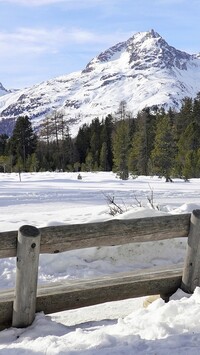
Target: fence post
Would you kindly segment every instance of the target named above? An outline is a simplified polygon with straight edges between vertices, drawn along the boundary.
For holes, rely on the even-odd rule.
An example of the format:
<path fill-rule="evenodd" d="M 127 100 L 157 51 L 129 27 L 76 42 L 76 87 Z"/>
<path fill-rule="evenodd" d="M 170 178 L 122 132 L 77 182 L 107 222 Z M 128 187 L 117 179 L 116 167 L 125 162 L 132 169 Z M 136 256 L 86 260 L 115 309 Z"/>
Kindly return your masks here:
<path fill-rule="evenodd" d="M 12 327 L 20 327 L 22 328 L 31 325 L 35 317 L 36 302 L 37 288 L 38 268 L 40 249 L 40 231 L 35 227 L 29 225 L 25 225 L 20 228 L 18 232 L 17 251 L 16 271 L 16 275 L 15 296 L 13 306 L 13 310 Z"/>
<path fill-rule="evenodd" d="M 199 209 L 197 210 L 193 210 L 190 220 L 190 227 L 188 237 L 187 253 L 185 259 L 182 279 L 182 284 L 181 286 L 182 290 L 188 293 L 193 293 L 196 287 L 196 286 L 200 286 L 200 211 Z"/>

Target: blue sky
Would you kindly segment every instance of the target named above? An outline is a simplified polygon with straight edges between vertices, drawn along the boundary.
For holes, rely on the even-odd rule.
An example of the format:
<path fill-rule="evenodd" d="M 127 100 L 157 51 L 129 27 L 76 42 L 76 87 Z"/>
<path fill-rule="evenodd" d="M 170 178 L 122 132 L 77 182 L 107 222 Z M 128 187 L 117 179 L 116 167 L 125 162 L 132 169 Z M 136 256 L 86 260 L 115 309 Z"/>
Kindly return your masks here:
<path fill-rule="evenodd" d="M 200 27 L 200 0 L 0 0 L 0 81 L 7 88 L 21 88 L 32 85 L 57 76 L 67 74 L 78 70 L 82 70 L 91 59 L 102 51 L 119 42 L 127 39 L 137 32 L 153 29 L 157 32 L 171 45 L 178 49 L 193 53 L 200 53 L 200 43 L 199 39 Z"/>

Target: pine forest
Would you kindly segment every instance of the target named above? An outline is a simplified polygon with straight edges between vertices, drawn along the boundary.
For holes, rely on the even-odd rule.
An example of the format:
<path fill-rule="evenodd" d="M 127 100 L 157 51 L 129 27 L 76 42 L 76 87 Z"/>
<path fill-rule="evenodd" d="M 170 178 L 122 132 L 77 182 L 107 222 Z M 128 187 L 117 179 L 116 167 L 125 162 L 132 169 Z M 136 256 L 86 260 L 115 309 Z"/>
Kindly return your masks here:
<path fill-rule="evenodd" d="M 75 171 L 81 179 L 82 171 L 113 171 L 123 180 L 140 175 L 154 175 L 165 177 L 166 181 L 173 181 L 174 177 L 183 178 L 186 182 L 191 178 L 200 178 L 200 92 L 194 99 L 187 97 L 182 101 L 182 105 L 179 113 L 171 109 L 167 112 L 155 106 L 153 109 L 145 108 L 134 117 L 127 109 L 126 101 L 122 101 L 119 105 L 118 111 L 113 115 L 109 114 L 101 120 L 97 117 L 89 124 L 85 124 L 80 127 L 77 136 L 72 138 L 68 127 L 62 115 L 58 112 L 54 112 L 46 118 L 37 130 L 33 130 L 29 116 L 20 116 L 16 121 L 14 129 L 10 138 L 5 134 L 0 134 L 0 172 L 9 172 L 64 171 Z"/>

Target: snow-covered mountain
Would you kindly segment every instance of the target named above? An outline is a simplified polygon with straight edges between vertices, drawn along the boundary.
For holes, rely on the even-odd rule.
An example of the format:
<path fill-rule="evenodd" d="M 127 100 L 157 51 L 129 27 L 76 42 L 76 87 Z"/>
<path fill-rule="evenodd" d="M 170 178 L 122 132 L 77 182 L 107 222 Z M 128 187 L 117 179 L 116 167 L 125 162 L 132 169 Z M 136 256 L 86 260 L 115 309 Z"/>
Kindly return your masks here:
<path fill-rule="evenodd" d="M 8 94 L 10 91 L 6 89 L 5 88 L 0 81 L 0 96 L 2 96 Z"/>
<path fill-rule="evenodd" d="M 139 32 L 124 42 L 119 43 L 92 59 L 83 70 L 49 80 L 29 88 L 5 95 L 0 98 L 0 118 L 5 119 L 27 114 L 32 120 L 33 124 L 37 126 L 43 118 L 53 110 L 62 110 L 71 129 L 72 134 L 77 132 L 78 127 L 85 122 L 89 122 L 95 117 L 103 118 L 110 113 L 116 112 L 122 99 L 126 101 L 128 109 L 135 115 L 145 107 L 151 107 L 155 105 L 162 106 L 166 108 L 172 107 L 178 109 L 184 96 L 195 97 L 200 90 L 200 54 L 192 55 L 176 49 L 168 44 L 159 34 L 152 30 L 148 32 Z"/>

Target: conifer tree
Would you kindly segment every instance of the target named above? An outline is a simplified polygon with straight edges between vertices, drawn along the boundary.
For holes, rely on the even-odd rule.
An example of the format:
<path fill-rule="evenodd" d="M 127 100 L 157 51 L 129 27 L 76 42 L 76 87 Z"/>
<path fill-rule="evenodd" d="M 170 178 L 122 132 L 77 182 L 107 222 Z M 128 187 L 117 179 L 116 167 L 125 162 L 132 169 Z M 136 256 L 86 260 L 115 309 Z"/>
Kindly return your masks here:
<path fill-rule="evenodd" d="M 200 175 L 199 167 L 197 163 L 198 159 L 198 152 L 200 148 L 200 123 L 198 123 L 194 121 L 188 125 L 184 132 L 182 133 L 178 142 L 178 151 L 177 162 L 182 175 L 184 176 L 186 180 L 192 177 L 199 177 Z"/>
<path fill-rule="evenodd" d="M 93 156 L 91 152 L 88 152 L 87 157 L 86 155 L 85 163 L 86 171 L 92 171 L 93 169 L 93 163 L 94 161 Z"/>
<path fill-rule="evenodd" d="M 93 159 L 93 168 L 94 166 L 96 171 L 97 170 L 100 164 L 100 159 L 101 141 L 101 133 L 102 127 L 98 118 L 93 119 L 90 126 L 90 151 L 92 155 Z"/>
<path fill-rule="evenodd" d="M 6 152 L 7 144 L 8 140 L 8 136 L 5 134 L 0 134 L 0 155 L 4 155 Z"/>
<path fill-rule="evenodd" d="M 5 155 L 0 155 L 0 171 L 5 173 L 7 172 L 11 172 L 9 171 L 10 165 L 10 157 Z"/>
<path fill-rule="evenodd" d="M 35 152 L 36 148 L 37 141 L 37 137 L 32 128 L 31 122 L 28 116 L 22 116 L 17 119 L 15 127 L 13 131 L 12 137 L 10 139 L 10 151 L 14 158 L 14 163 L 15 163 L 20 160 L 20 167 L 23 161 L 23 170 L 26 170 L 26 163 L 27 157 Z"/>
<path fill-rule="evenodd" d="M 91 133 L 90 135 L 91 130 L 89 126 L 86 124 L 85 124 L 81 127 L 80 127 L 76 138 L 75 141 L 75 145 L 77 150 L 78 158 L 78 159 L 80 163 L 81 164 L 85 163 L 85 160 L 88 152 L 90 148 L 90 143 Z"/>
<path fill-rule="evenodd" d="M 63 171 L 68 170 L 72 170 L 72 168 L 69 168 L 73 165 L 74 161 L 74 151 L 75 147 L 74 146 L 73 141 L 70 134 L 69 128 L 67 126 L 67 130 L 65 127 L 65 134 L 64 134 L 59 142 L 59 156 L 60 164 L 59 169 L 61 169 Z"/>
<path fill-rule="evenodd" d="M 200 92 L 199 92 L 193 102 L 193 120 L 198 123 L 200 123 Z"/>
<path fill-rule="evenodd" d="M 175 160 L 176 150 L 172 127 L 169 120 L 169 118 L 166 114 L 166 116 L 160 117 L 157 122 L 157 126 L 155 140 L 154 148 L 151 153 L 151 157 L 152 171 L 154 174 L 158 174 L 160 176 L 164 176 L 166 179 L 166 181 L 171 181 L 171 174 L 173 170 Z"/>
<path fill-rule="evenodd" d="M 185 97 L 182 102 L 182 105 L 179 113 L 177 114 L 176 119 L 176 136 L 177 141 L 179 140 L 180 136 L 185 130 L 189 124 L 193 121 L 193 103 L 192 99 L 193 98 Z"/>
<path fill-rule="evenodd" d="M 27 165 L 28 171 L 32 172 L 36 172 L 38 167 L 38 161 L 36 155 L 36 153 L 32 153 L 34 154 L 28 156 L 27 161 Z"/>
<path fill-rule="evenodd" d="M 128 154 L 130 146 L 129 125 L 127 120 L 122 120 L 117 123 L 113 137 L 113 153 L 114 167 L 114 171 L 116 171 L 120 178 L 124 180 L 128 179 L 129 175 L 128 164 Z"/>
<path fill-rule="evenodd" d="M 150 109 L 146 109 L 138 114 L 136 121 L 136 128 L 132 138 L 131 147 L 129 154 L 129 168 L 131 172 L 135 175 L 149 175 L 149 161 L 152 149 L 154 144 L 155 132 L 156 116 L 150 114 Z"/>
<path fill-rule="evenodd" d="M 109 115 L 102 121 L 101 138 L 101 145 L 100 160 L 100 164 L 102 164 L 102 159 L 101 154 L 103 154 L 102 150 L 105 150 L 105 144 L 106 146 L 106 171 L 108 171 L 112 170 L 113 162 L 112 143 L 113 125 L 113 117 L 110 115 Z M 105 168 L 105 164 L 104 162 L 104 166 Z"/>
<path fill-rule="evenodd" d="M 107 144 L 105 141 L 102 145 L 100 153 L 100 170 L 104 171 L 108 171 L 109 170 L 108 167 L 108 153 Z"/>
<path fill-rule="evenodd" d="M 199 149 L 198 151 L 189 150 L 186 154 L 184 160 L 184 164 L 182 168 L 182 174 L 184 177 L 185 181 L 188 181 L 190 178 L 195 177 L 199 177 L 200 175 L 200 162 L 199 157 L 200 159 L 199 151 L 200 153 Z"/>

